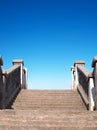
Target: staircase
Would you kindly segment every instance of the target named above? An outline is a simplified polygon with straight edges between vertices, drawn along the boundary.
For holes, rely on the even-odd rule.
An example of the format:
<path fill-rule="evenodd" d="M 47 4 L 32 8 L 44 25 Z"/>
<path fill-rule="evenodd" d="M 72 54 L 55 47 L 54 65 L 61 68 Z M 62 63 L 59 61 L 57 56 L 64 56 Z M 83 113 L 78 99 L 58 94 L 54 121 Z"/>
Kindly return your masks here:
<path fill-rule="evenodd" d="M 87 111 L 85 106 L 78 92 L 73 90 L 28 90 L 22 89 L 12 106 L 12 109 L 8 109 L 2 110 L 0 112 L 0 130 L 97 130 L 97 112 L 91 112 Z"/>
<path fill-rule="evenodd" d="M 78 111 L 87 109 L 85 107 L 85 106 L 82 101 L 80 97 L 80 96 L 77 91 L 67 90 L 63 91 L 65 90 L 22 90 L 16 99 L 12 107 L 14 108 L 12 109 L 25 110 L 68 110 L 69 108 L 70 112 L 72 110 Z"/>
<path fill-rule="evenodd" d="M 93 72 L 88 71 L 85 67 L 85 62 L 83 61 L 75 61 L 74 64 L 71 69 L 72 73 L 72 90 L 27 90 L 27 68 L 24 67 L 24 63 L 23 60 L 17 59 L 13 60 L 12 65 L 13 63 L 13 66 L 6 70 L 2 70 L 3 61 L 1 56 L 0 59 L 0 130 L 97 130 L 97 92 L 96 94 L 97 86 L 97 55 L 93 60 L 92 64 L 93 70 Z M 86 109 L 86 106 L 88 106 L 89 110 Z"/>

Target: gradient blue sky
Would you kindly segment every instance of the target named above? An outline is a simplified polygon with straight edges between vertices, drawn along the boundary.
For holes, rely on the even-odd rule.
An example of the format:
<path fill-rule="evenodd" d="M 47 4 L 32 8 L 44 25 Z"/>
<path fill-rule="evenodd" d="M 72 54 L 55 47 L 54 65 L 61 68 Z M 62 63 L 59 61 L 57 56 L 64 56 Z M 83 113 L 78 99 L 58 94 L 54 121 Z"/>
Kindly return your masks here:
<path fill-rule="evenodd" d="M 73 64 L 75 60 L 85 60 L 87 69 L 91 70 L 91 63 L 94 56 L 97 55 L 97 0 L 0 0 L 0 55 L 2 55 L 4 63 L 3 69 L 10 67 L 13 59 L 24 59 L 25 65 L 28 69 L 28 82 L 29 88 L 36 89 L 65 89 L 71 87 L 71 74 L 70 69 Z"/>

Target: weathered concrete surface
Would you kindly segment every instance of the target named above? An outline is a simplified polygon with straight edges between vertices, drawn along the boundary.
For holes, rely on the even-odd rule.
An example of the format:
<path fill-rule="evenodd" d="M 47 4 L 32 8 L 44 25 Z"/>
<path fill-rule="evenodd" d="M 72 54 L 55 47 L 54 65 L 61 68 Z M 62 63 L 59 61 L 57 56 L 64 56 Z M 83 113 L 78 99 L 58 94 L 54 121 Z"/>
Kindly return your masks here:
<path fill-rule="evenodd" d="M 14 65 L 14 66 L 7 70 L 6 72 L 6 76 L 4 76 L 4 87 L 3 85 L 4 89 L 4 93 L 3 95 L 4 99 L 3 102 L 4 108 L 9 108 L 15 97 L 21 88 L 20 79 L 20 66 L 18 65 Z"/>
<path fill-rule="evenodd" d="M 40 130 L 44 129 L 45 130 L 58 130 L 62 129 L 62 130 L 66 129 L 67 130 L 71 130 L 75 128 L 77 130 L 89 130 L 87 129 L 95 130 L 97 127 L 97 112 L 89 112 L 85 111 L 81 112 L 77 111 L 77 112 L 72 111 L 58 110 L 21 110 L 23 111 L 19 110 L 18 111 L 14 110 L 13 111 L 7 110 L 8 111 L 4 111 L 0 112 L 0 124 L 1 128 L 7 128 L 7 126 L 12 129 L 12 128 L 19 129 L 26 129 L 28 128 L 29 130 L 31 129 Z"/>
<path fill-rule="evenodd" d="M 93 73 L 94 79 L 95 88 L 96 98 L 96 102 L 95 100 L 96 104 L 95 102 L 96 105 L 95 106 L 97 111 L 97 56 L 95 56 L 92 62 L 92 67 L 94 67 Z"/>
<path fill-rule="evenodd" d="M 77 91 L 67 90 L 66 91 L 62 90 L 22 90 L 19 94 L 16 100 L 13 105 L 13 109 L 11 110 L 4 110 L 0 111 L 0 130 L 45 130 L 96 130 L 97 128 L 97 112 L 91 112 L 87 111 Z"/>
<path fill-rule="evenodd" d="M 86 109 L 84 104 L 81 99 L 79 93 L 78 95 L 77 91 L 67 90 L 63 91 L 65 90 L 22 90 L 20 94 L 18 96 L 15 102 L 12 107 L 12 108 L 17 109 L 29 110 L 36 109 L 61 109 L 59 110 L 63 109 L 66 110 L 66 109 L 68 110 L 73 109 L 78 110 L 76 109 L 80 110 L 84 110 Z"/>
<path fill-rule="evenodd" d="M 4 109 L 12 107 L 11 106 L 11 105 L 16 97 L 18 93 L 21 89 L 22 87 L 26 88 L 26 87 L 27 81 L 26 83 L 27 75 L 27 70 L 23 67 L 24 63 L 23 60 L 14 60 L 13 62 L 13 66 L 6 70 L 2 70 L 1 66 L 3 65 L 2 57 L 0 57 L 0 109 Z"/>

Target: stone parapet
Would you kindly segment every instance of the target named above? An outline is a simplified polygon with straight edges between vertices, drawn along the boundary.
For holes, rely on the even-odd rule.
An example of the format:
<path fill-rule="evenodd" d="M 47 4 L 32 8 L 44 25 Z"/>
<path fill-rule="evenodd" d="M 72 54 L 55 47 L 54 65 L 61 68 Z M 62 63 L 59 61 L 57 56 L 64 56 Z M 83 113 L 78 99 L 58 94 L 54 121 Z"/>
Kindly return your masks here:
<path fill-rule="evenodd" d="M 81 60 L 76 60 L 74 63 L 74 67 L 78 66 L 81 65 L 79 66 L 84 66 L 85 65 L 85 61 Z"/>
<path fill-rule="evenodd" d="M 0 59 L 0 109 L 10 108 L 12 103 L 16 97 L 18 93 L 22 88 L 22 87 L 24 84 L 26 89 L 26 76 L 22 76 L 25 75 L 26 75 L 26 70 L 24 74 L 24 64 L 23 60 L 13 60 L 13 66 L 6 70 L 2 70 L 1 65 L 3 65 L 3 61 L 1 56 Z M 23 81 L 25 81 L 25 85 L 24 83 Z"/>
<path fill-rule="evenodd" d="M 24 61 L 19 59 L 19 60 L 16 59 L 12 61 L 13 65 L 17 64 L 25 66 L 24 65 Z"/>
<path fill-rule="evenodd" d="M 93 69 L 94 67 L 93 74 L 94 80 L 95 90 L 95 94 L 96 95 L 95 99 L 96 97 L 95 102 L 96 108 L 95 108 L 97 111 L 97 57 L 96 55 L 93 59 L 92 64 Z"/>
<path fill-rule="evenodd" d="M 92 67 L 95 67 L 95 65 L 97 62 L 97 57 L 96 55 L 93 59 L 92 63 Z"/>
<path fill-rule="evenodd" d="M 72 67 L 72 83 L 73 89 L 77 89 L 81 95 L 81 96 L 83 99 L 88 109 L 92 111 L 94 108 L 95 96 L 94 92 L 95 88 L 94 90 L 93 74 L 86 69 L 85 66 L 85 62 L 82 60 L 76 60 L 74 63 L 74 67 Z M 95 57 L 93 61 L 93 67 L 94 65 L 97 61 L 97 57 Z"/>

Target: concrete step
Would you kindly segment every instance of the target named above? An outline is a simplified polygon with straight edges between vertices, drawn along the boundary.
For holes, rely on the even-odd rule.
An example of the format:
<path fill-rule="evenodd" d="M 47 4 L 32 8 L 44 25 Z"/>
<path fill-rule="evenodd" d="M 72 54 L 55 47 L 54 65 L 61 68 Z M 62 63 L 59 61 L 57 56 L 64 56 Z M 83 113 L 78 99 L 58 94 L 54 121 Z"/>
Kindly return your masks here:
<path fill-rule="evenodd" d="M 62 90 L 64 91 L 56 90 L 57 91 L 51 90 L 53 91 L 48 90 L 44 91 L 46 90 L 39 90 L 41 91 L 37 90 L 36 91 L 34 90 L 29 90 L 25 91 L 27 90 L 22 90 L 22 91 L 21 95 L 25 95 L 24 94 L 31 96 L 31 95 L 38 96 L 48 96 L 46 95 L 50 96 L 48 95 L 52 96 L 63 95 L 65 96 L 69 94 L 70 95 L 75 96 L 78 94 L 74 91 L 69 91 L 71 90 L 67 91 Z"/>
<path fill-rule="evenodd" d="M 79 107 L 84 107 L 84 106 L 80 104 L 81 105 L 75 104 L 51 104 L 53 103 L 47 104 L 41 104 L 43 103 L 39 104 L 25 104 L 27 103 L 23 104 L 25 103 L 20 104 L 18 103 L 13 106 L 21 106 L 19 105 L 24 106 L 28 106 L 26 107 L 30 106 L 35 107 L 35 106 L 40 107 L 66 107 L 64 108 L 69 107 L 76 107 L 81 108 Z"/>
<path fill-rule="evenodd" d="M 65 90 L 67 91 L 61 90 L 21 90 L 14 103 L 12 106 L 13 109 L 9 109 L 3 110 L 0 111 L 0 130 L 97 130 L 97 112 L 91 112 L 87 111 L 85 106 L 80 96 L 77 91 Z"/>
<path fill-rule="evenodd" d="M 70 106 L 72 107 L 68 106 L 70 107 L 66 106 L 68 107 L 63 107 L 49 106 L 44 106 L 46 107 L 42 106 L 44 107 L 38 106 L 31 106 L 25 107 L 27 106 L 20 106 L 22 107 L 18 106 L 14 106 L 16 107 L 13 107 L 13 109 L 61 109 L 59 110 L 64 109 L 76 109 L 83 110 L 83 107 L 76 107 Z"/>
<path fill-rule="evenodd" d="M 90 127 L 92 126 L 88 127 L 64 127 L 66 126 L 62 127 L 63 126 L 57 127 L 43 127 L 39 126 L 41 127 L 29 126 L 17 126 L 7 125 L 9 126 L 4 125 L 2 126 L 0 126 L 0 129 L 3 130 L 97 130 L 97 127 Z"/>
<path fill-rule="evenodd" d="M 19 102 L 18 102 L 13 105 L 15 106 L 21 106 L 19 105 L 24 106 L 22 105 L 27 106 L 43 106 L 41 107 L 45 106 L 43 107 L 48 106 L 54 106 L 58 107 L 56 106 L 60 107 L 64 107 L 69 106 L 67 107 L 72 106 L 78 107 L 76 106 L 82 107 L 80 106 L 84 107 L 84 105 L 80 103 L 59 103 L 61 104 L 57 103 L 49 102 L 50 103 L 45 103 L 41 102 L 33 103 Z"/>
<path fill-rule="evenodd" d="M 77 91 L 68 90 L 64 91 L 66 90 L 22 90 L 16 99 L 12 107 L 14 109 L 23 109 L 21 110 L 26 109 L 28 110 L 33 109 L 67 109 L 65 110 L 70 109 L 79 109 L 81 110 L 86 109 L 86 108 L 80 96 Z"/>
<path fill-rule="evenodd" d="M 68 111 L 62 110 L 64 111 L 55 110 L 51 111 L 51 110 L 46 111 L 42 110 L 29 110 L 31 111 L 23 110 L 7 110 L 3 111 L 0 111 L 0 128 L 4 130 L 5 129 L 9 129 L 9 130 L 13 129 L 17 130 L 18 129 L 22 130 L 23 129 L 27 129 L 32 130 L 30 129 L 37 130 L 62 130 L 73 130 L 71 129 L 78 130 L 96 130 L 97 128 L 97 112 L 93 112 L 83 111 L 84 112 L 76 111 Z"/>

